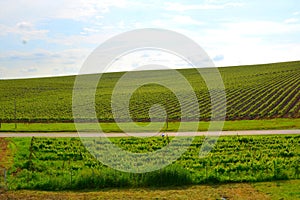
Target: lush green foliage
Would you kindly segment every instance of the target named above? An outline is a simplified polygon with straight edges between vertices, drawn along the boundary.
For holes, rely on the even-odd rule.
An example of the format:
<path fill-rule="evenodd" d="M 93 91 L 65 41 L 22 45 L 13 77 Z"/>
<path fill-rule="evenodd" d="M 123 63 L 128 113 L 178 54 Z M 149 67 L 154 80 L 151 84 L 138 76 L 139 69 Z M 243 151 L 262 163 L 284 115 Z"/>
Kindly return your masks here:
<path fill-rule="evenodd" d="M 282 117 L 289 117 L 298 118 L 300 115 L 300 92 L 299 88 L 300 82 L 300 61 L 296 62 L 280 63 L 264 65 L 231 67 L 219 68 L 221 74 L 226 88 L 227 100 L 227 119 L 255 119 Z M 72 93 L 75 76 L 68 77 L 46 78 L 21 80 L 0 80 L 0 120 L 5 121 L 12 121 L 15 117 L 15 103 L 14 99 L 16 99 L 16 118 L 20 121 L 70 121 L 73 119 L 72 112 Z M 149 84 L 141 87 L 133 93 L 130 103 L 130 110 L 132 118 L 137 121 L 149 120 L 148 110 L 153 104 L 158 103 L 162 104 L 166 109 L 170 120 L 179 120 L 181 115 L 179 102 L 171 91 L 161 86 L 153 84 Z M 111 73 L 103 75 L 98 87 L 96 95 L 96 109 L 99 120 L 106 121 L 113 121 L 113 117 L 111 107 L 111 98 L 112 90 L 119 79 L 124 73 Z M 200 119 L 205 120 L 210 118 L 210 102 L 209 93 L 204 82 L 196 71 L 192 69 L 186 69 L 184 70 L 179 70 L 189 81 L 195 92 L 199 101 Z M 187 102 L 191 95 L 186 93 L 186 88 L 178 84 L 170 74 L 166 71 L 155 72 L 155 71 L 142 72 L 131 72 L 136 74 L 135 78 L 125 83 L 123 93 L 126 93 L 126 86 L 134 84 L 142 79 L 150 79 L 158 73 L 162 78 L 171 82 L 186 96 Z M 193 107 L 190 107 L 190 120 L 198 120 L 199 116 L 195 115 Z M 87 82 L 83 89 L 88 90 L 90 86 L 88 81 L 91 77 L 87 76 Z M 120 103 L 121 118 L 126 106 Z M 202 73 L 209 73 L 211 69 L 202 69 Z M 211 92 L 218 92 L 218 88 L 214 88 Z M 122 100 L 122 94 L 118 94 Z"/>
<path fill-rule="evenodd" d="M 13 189 L 22 189 L 20 188 L 51 190 L 92 188 L 117 187 L 145 186 L 178 185 L 194 184 L 215 182 L 252 182 L 273 180 L 296 179 L 300 176 L 299 162 L 300 154 L 300 136 L 241 136 L 221 137 L 216 145 L 206 158 L 199 158 L 199 151 L 203 141 L 203 137 L 196 137 L 189 149 L 176 162 L 162 170 L 141 174 L 135 174 L 120 172 L 105 166 L 93 158 L 83 146 L 78 138 L 57 138 L 53 139 L 43 138 L 16 138 L 12 139 L 18 150 L 15 156 L 15 162 L 13 166 L 9 171 L 9 179 L 8 186 Z M 152 137 L 150 138 L 117 138 L 111 139 L 115 144 L 128 151 L 135 152 L 146 152 L 155 150 L 161 148 L 168 143 L 167 138 Z"/>

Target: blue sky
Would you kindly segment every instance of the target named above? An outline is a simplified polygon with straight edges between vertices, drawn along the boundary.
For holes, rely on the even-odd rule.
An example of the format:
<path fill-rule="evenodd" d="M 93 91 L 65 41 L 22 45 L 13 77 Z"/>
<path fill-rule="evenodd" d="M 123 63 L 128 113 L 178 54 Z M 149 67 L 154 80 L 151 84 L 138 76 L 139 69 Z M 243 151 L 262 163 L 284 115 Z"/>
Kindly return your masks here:
<path fill-rule="evenodd" d="M 77 74 L 88 55 L 102 42 L 122 32 L 140 28 L 162 28 L 176 31 L 185 35 L 197 42 L 208 54 L 213 60 L 216 66 L 226 66 L 300 60 L 300 5 L 298 0 L 219 0 L 185 1 L 181 0 L 169 1 L 121 0 L 61 0 L 57 1 L 41 0 L 15 0 L 13 1 L 0 1 L 0 79 Z M 118 70 L 129 70 L 124 64 L 124 67 L 119 66 Z M 133 55 L 132 59 L 137 59 Z"/>

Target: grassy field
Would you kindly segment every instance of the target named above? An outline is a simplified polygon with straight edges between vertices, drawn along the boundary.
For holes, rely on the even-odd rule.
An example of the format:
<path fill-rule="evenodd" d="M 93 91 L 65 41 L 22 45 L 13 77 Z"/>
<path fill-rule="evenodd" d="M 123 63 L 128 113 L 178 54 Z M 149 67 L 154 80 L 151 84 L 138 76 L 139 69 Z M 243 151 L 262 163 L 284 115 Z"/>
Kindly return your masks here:
<path fill-rule="evenodd" d="M 300 61 L 293 62 L 258 65 L 219 68 L 226 89 L 227 107 L 227 120 L 248 119 L 289 118 L 299 118 L 300 114 L 300 92 L 299 88 L 300 82 Z M 75 77 L 73 76 L 64 77 L 45 78 L 18 80 L 0 80 L 0 121 L 5 122 L 16 120 L 26 122 L 63 122 L 61 121 L 69 122 L 73 120 L 72 109 L 72 93 Z M 168 117 L 170 121 L 175 121 L 181 118 L 180 106 L 177 98 L 171 91 L 161 86 L 153 84 L 148 84 L 139 88 L 132 94 L 130 102 L 130 109 L 131 118 L 136 121 L 145 121 L 149 120 L 149 116 L 148 111 L 152 105 L 158 103 L 165 107 Z M 193 106 L 185 105 L 189 110 L 189 114 L 185 117 L 190 121 L 206 120 L 210 120 L 211 110 L 211 104 L 209 96 L 209 92 L 218 93 L 218 87 L 208 91 L 204 81 L 196 71 L 192 69 L 177 70 L 186 77 L 193 89 L 198 99 L 199 104 L 200 116 L 195 113 Z M 105 122 L 111 122 L 115 119 L 112 114 L 112 110 L 110 105 L 112 92 L 115 85 L 119 79 L 124 73 L 111 73 L 103 75 L 97 89 L 96 96 L 96 109 L 98 120 Z M 136 76 L 129 81 L 124 83 L 122 93 L 118 93 L 118 99 L 122 100 L 123 96 L 127 92 L 126 87 L 144 79 L 151 81 L 151 78 L 159 76 L 168 81 L 176 87 L 181 95 L 186 96 L 186 103 L 188 104 L 191 97 L 186 91 L 186 87 L 179 85 L 169 73 L 168 71 L 145 71 L 143 72 L 133 72 Z M 117 106 L 120 112 L 118 119 L 125 121 L 129 119 L 125 117 L 126 107 L 125 103 L 120 101 Z M 86 84 L 82 86 L 82 91 L 90 90 L 90 84 L 88 80 L 94 77 L 94 75 L 87 78 Z M 202 73 L 209 74 L 211 69 L 202 69 Z"/>
<path fill-rule="evenodd" d="M 275 119 L 255 120 L 246 120 L 226 121 L 223 128 L 224 131 L 237 130 L 273 130 L 296 129 L 300 129 L 300 118 L 290 119 L 280 118 Z M 16 129 L 14 123 L 3 123 L 0 128 L 0 132 L 76 132 L 77 130 L 74 123 L 18 123 Z M 153 131 L 153 126 L 148 128 L 148 122 L 136 122 L 139 126 L 134 129 L 131 123 L 125 123 L 125 121 L 122 125 L 126 127 L 127 132 L 149 132 Z M 182 123 L 186 124 L 182 130 L 187 132 L 189 131 L 193 131 L 193 127 L 198 123 L 198 131 L 207 131 L 209 126 L 210 122 L 205 122 L 183 122 Z M 114 132 L 123 132 L 116 123 L 100 123 L 101 128 L 105 133 Z M 176 132 L 181 122 L 170 122 L 169 121 L 167 129 L 166 124 L 161 128 L 161 132 L 162 131 Z M 95 124 L 86 123 L 82 129 L 88 132 L 96 131 Z M 157 127 L 155 127 L 155 130 L 159 130 L 161 124 L 157 123 Z"/>
<path fill-rule="evenodd" d="M 290 200 L 296 199 L 300 199 L 300 190 L 299 186 L 300 184 L 300 180 L 298 179 L 299 180 L 283 181 L 266 182 L 256 183 L 252 184 L 258 191 L 266 193 L 267 195 L 271 197 L 271 199 L 292 199 Z"/>
<path fill-rule="evenodd" d="M 63 190 L 70 190 L 95 189 L 117 187 L 117 188 L 140 187 L 155 187 L 203 184 L 229 183 L 232 182 L 256 182 L 277 180 L 298 179 L 300 175 L 299 163 L 300 151 L 299 145 L 300 139 L 300 135 L 282 136 L 279 135 L 275 136 L 228 136 L 220 137 L 217 144 L 207 157 L 203 158 L 199 158 L 199 151 L 203 141 L 203 137 L 196 137 L 192 144 L 188 149 L 179 159 L 169 166 L 161 170 L 147 173 L 139 174 L 121 172 L 110 168 L 97 161 L 86 149 L 78 138 L 17 138 L 7 139 L 11 144 L 10 148 L 14 151 L 14 162 L 8 171 L 8 188 L 13 189 Z M 121 148 L 130 152 L 139 153 L 150 152 L 161 148 L 166 145 L 169 141 L 165 139 L 154 137 L 149 138 L 112 138 L 111 141 Z M 91 143 L 96 148 L 101 147 L 101 143 L 95 139 L 91 139 Z"/>
<path fill-rule="evenodd" d="M 46 199 L 52 200 L 65 199 L 74 200 L 97 199 L 165 199 L 176 199 L 180 200 L 185 199 L 199 199 L 214 200 L 224 198 L 234 200 L 256 200 L 260 199 L 265 200 L 273 199 L 277 200 L 281 199 L 292 200 L 300 199 L 300 190 L 297 186 L 300 184 L 300 180 L 291 180 L 289 181 L 283 181 L 267 182 L 248 184 L 244 183 L 240 183 L 217 185 L 186 186 L 177 187 L 149 188 L 123 189 L 114 189 L 90 190 L 86 190 L 73 192 L 71 191 L 57 192 L 35 191 L 22 190 L 18 191 L 11 191 L 0 195 L 0 198 L 7 199 L 29 199 L 33 200 Z"/>

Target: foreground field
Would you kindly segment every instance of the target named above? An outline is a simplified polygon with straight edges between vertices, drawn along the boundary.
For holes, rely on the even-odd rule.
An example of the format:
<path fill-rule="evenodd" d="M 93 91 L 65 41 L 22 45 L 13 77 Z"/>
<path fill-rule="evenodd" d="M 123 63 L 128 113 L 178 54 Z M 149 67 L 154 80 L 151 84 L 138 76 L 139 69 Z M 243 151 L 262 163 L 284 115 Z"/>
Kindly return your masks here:
<path fill-rule="evenodd" d="M 282 181 L 255 183 L 252 184 L 240 183 L 220 185 L 213 185 L 191 186 L 155 188 L 122 189 L 106 189 L 95 191 L 80 191 L 72 192 L 68 191 L 60 192 L 30 191 L 12 191 L 0 194 L 0 199 L 25 199 L 38 200 L 42 199 L 53 200 L 61 200 L 65 199 L 72 200 L 99 199 L 154 199 L 170 199 L 174 200 L 191 199 L 199 199 L 214 200 L 223 198 L 233 200 L 272 200 L 276 199 L 295 200 L 300 199 L 300 190 L 298 186 L 300 185 L 300 180 L 293 180 L 289 181 Z"/>
<path fill-rule="evenodd" d="M 220 73 L 223 79 L 226 90 L 227 106 L 226 120 L 247 119 L 288 118 L 300 118 L 300 92 L 299 88 L 300 82 L 300 61 L 293 62 L 248 66 L 229 67 L 219 68 Z M 22 122 L 47 122 L 51 121 L 60 122 L 64 121 L 69 122 L 73 121 L 72 106 L 72 95 L 75 76 L 63 77 L 20 80 L 0 80 L 0 122 L 11 122 L 15 120 Z M 116 94 L 120 102 L 117 103 L 119 114 L 117 118 L 124 121 L 129 121 L 125 114 L 127 110 L 127 103 L 122 101 L 124 95 L 128 94 L 127 87 L 145 79 L 150 81 L 154 78 L 159 77 L 169 82 L 180 91 L 180 94 L 174 94 L 168 89 L 156 84 L 151 84 L 145 85 L 139 88 L 132 94 L 129 108 L 132 119 L 136 121 L 149 121 L 149 116 L 148 112 L 151 106 L 158 103 L 165 107 L 168 117 L 170 121 L 175 121 L 181 118 L 180 106 L 178 100 L 175 95 L 184 95 L 186 100 L 183 104 L 188 108 L 189 112 L 185 119 L 192 121 L 205 120 L 209 120 L 211 116 L 211 107 L 210 92 L 218 95 L 219 88 L 213 88 L 208 92 L 205 82 L 195 70 L 191 69 L 186 69 L 182 70 L 178 70 L 190 83 L 195 93 L 199 103 L 200 117 L 193 106 L 187 105 L 192 95 L 186 92 L 187 88 L 177 83 L 175 78 L 171 76 L 168 71 L 153 71 L 133 72 L 136 76 L 123 85 L 124 88 Z M 111 96 L 115 85 L 124 73 L 112 73 L 104 75 L 99 83 L 95 97 L 96 101 L 95 109 L 99 120 L 105 122 L 112 122 L 116 118 L 112 115 L 111 102 Z M 89 80 L 96 75 L 91 75 L 86 78 L 87 82 L 80 89 L 83 93 L 91 90 Z M 210 74 L 211 70 L 207 68 L 200 71 L 204 74 Z M 225 109 L 219 105 L 215 105 L 216 109 L 219 110 Z M 85 103 L 89 106 L 91 99 L 85 99 Z M 158 120 L 162 120 L 161 115 L 153 116 Z"/>
<path fill-rule="evenodd" d="M 300 144 L 300 135 L 277 135 L 273 136 L 228 136 L 220 137 L 217 144 L 207 157 L 203 158 L 199 158 L 199 151 L 203 141 L 203 137 L 196 137 L 194 141 L 187 151 L 175 162 L 171 165 L 161 170 L 143 174 L 136 174 L 120 172 L 105 166 L 89 154 L 78 138 L 17 138 L 7 139 L 10 143 L 10 149 L 15 152 L 13 165 L 8 168 L 8 174 L 7 187 L 11 189 L 38 189 L 43 190 L 94 189 L 114 187 L 122 188 L 133 187 L 144 187 L 199 184 L 206 183 L 251 182 L 293 179 L 298 179 L 300 175 L 299 163 L 300 151 L 299 142 Z M 111 141 L 125 150 L 136 153 L 138 152 L 143 153 L 156 150 L 161 148 L 169 142 L 167 138 L 152 137 L 150 138 L 111 138 Z M 102 143 L 92 138 L 90 142 L 91 147 L 101 148 Z"/>

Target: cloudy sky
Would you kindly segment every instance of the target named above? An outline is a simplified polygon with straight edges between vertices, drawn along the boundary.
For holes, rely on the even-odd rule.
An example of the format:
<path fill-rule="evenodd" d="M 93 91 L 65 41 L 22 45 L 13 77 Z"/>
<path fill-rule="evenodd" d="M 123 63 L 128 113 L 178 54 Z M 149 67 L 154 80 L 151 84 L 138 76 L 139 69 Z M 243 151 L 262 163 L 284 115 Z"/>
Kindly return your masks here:
<path fill-rule="evenodd" d="M 161 28 L 168 29 L 182 33 L 198 43 L 208 54 L 217 66 L 225 66 L 286 61 L 300 60 L 300 5 L 298 0 L 189 0 L 156 1 L 136 0 L 19 0 L 7 1 L 1 0 L 0 5 L 0 79 L 63 75 L 70 74 L 77 74 L 80 68 L 87 57 L 99 44 L 115 35 L 127 31 L 140 28 Z M 120 67 L 119 70 L 129 70 L 125 67 Z"/>

